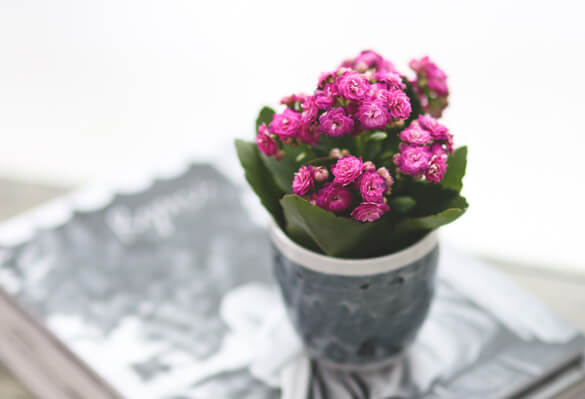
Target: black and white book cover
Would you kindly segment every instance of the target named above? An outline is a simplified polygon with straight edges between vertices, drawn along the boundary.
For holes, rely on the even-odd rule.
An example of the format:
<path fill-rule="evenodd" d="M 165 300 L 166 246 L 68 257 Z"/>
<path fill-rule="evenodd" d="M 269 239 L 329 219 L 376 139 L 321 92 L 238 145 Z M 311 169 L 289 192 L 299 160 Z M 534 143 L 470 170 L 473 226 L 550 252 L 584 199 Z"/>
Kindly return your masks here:
<path fill-rule="evenodd" d="M 437 294 L 429 316 L 413 345 L 385 369 L 357 371 L 332 370 L 308 358 L 287 319 L 271 275 L 268 234 L 257 216 L 258 206 L 237 186 L 208 164 L 195 164 L 170 177 L 155 180 L 138 190 L 102 195 L 97 202 L 90 192 L 69 196 L 0 228 L 0 359 L 40 398 L 162 398 L 166 399 L 255 398 L 334 398 L 502 399 L 528 395 L 525 390 L 582 358 L 585 340 L 578 331 L 532 297 L 485 264 L 442 246 Z"/>

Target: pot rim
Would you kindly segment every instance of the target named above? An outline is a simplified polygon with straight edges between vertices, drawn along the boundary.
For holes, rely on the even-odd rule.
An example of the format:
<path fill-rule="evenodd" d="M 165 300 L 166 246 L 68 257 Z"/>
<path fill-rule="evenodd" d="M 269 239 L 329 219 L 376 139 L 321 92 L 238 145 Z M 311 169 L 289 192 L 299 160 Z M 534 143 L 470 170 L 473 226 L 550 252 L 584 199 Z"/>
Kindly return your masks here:
<path fill-rule="evenodd" d="M 302 266 L 321 273 L 346 276 L 358 276 L 373 275 L 397 270 L 409 265 L 426 255 L 438 244 L 438 232 L 434 230 L 412 245 L 395 253 L 378 257 L 362 259 L 351 259 L 337 258 L 317 253 L 301 246 L 288 237 L 275 222 L 271 221 L 269 230 L 271 239 L 275 246 L 287 257 Z"/>

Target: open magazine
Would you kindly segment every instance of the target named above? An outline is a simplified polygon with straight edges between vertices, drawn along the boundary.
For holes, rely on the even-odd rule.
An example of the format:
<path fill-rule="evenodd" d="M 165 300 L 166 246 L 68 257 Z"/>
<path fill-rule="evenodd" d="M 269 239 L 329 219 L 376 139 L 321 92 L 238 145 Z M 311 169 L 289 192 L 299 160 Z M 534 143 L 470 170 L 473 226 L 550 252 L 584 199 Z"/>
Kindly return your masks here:
<path fill-rule="evenodd" d="M 204 398 L 324 398 L 504 399 L 518 397 L 546 398 L 583 376 L 582 358 L 585 340 L 573 327 L 484 263 L 442 247 L 437 295 L 427 320 L 413 345 L 385 369 L 349 371 L 332 370 L 307 357 L 285 314 L 270 269 L 270 245 L 265 227 L 249 216 L 258 211 L 244 205 L 242 190 L 209 165 L 199 163 L 133 192 L 103 195 L 89 207 L 96 194 L 85 192 L 63 199 L 0 228 L 0 360 L 39 398 Z"/>

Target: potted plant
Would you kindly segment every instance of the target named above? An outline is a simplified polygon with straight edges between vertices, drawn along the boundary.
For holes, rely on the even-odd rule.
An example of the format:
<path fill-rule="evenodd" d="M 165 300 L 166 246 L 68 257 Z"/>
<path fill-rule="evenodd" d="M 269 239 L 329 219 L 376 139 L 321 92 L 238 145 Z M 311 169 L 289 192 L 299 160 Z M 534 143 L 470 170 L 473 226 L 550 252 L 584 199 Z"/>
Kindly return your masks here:
<path fill-rule="evenodd" d="M 236 148 L 248 182 L 273 218 L 271 236 L 274 252 L 274 269 L 291 320 L 312 356 L 335 365 L 349 367 L 384 363 L 398 353 L 413 339 L 425 318 L 433 296 L 438 254 L 437 229 L 461 216 L 469 206 L 460 193 L 466 165 L 466 147 L 455 149 L 451 132 L 438 120 L 446 107 L 449 93 L 445 73 L 427 57 L 412 60 L 409 64 L 414 73 L 411 79 L 399 73 L 392 63 L 369 49 L 344 62 L 334 71 L 322 74 L 313 93 L 292 95 L 283 98 L 280 113 L 264 106 L 256 119 L 256 142 L 236 140 Z"/>

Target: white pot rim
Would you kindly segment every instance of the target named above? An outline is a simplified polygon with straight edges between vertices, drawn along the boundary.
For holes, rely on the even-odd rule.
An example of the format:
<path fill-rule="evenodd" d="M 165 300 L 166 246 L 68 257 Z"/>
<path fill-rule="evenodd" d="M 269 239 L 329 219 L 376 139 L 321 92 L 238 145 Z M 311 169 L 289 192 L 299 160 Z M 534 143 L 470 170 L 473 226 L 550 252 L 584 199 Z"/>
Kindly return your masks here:
<path fill-rule="evenodd" d="M 298 264 L 312 270 L 326 274 L 349 276 L 363 276 L 384 273 L 400 269 L 420 259 L 431 251 L 438 244 L 438 234 L 436 230 L 431 232 L 411 246 L 397 252 L 379 257 L 360 259 L 345 259 L 332 257 L 314 252 L 303 247 L 293 241 L 272 221 L 270 227 L 270 236 L 275 246 L 288 258 Z"/>

